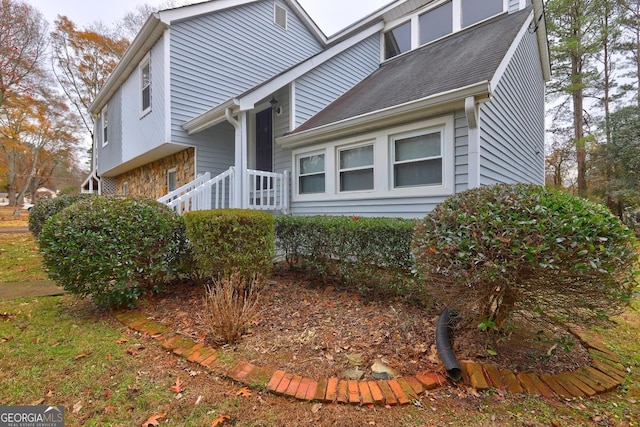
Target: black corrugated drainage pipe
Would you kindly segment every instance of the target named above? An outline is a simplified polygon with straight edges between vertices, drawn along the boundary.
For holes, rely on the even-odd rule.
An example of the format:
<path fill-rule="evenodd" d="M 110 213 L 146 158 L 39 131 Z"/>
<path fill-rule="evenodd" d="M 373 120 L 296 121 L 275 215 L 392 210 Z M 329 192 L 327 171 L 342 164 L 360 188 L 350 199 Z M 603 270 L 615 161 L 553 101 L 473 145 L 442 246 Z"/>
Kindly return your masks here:
<path fill-rule="evenodd" d="M 436 346 L 447 373 L 452 380 L 459 381 L 462 377 L 462 372 L 453 352 L 451 345 L 449 334 L 450 312 L 448 308 L 447 308 L 441 313 L 436 326 Z"/>

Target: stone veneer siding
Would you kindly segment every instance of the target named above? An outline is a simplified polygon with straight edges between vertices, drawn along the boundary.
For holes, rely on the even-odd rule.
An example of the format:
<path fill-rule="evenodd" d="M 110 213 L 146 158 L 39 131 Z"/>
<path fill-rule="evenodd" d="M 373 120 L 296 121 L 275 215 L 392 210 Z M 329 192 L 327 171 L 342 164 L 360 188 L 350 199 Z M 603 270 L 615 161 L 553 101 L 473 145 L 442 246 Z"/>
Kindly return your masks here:
<path fill-rule="evenodd" d="M 150 163 L 123 174 L 116 177 L 117 189 L 118 194 L 123 194 L 123 184 L 128 181 L 128 191 L 127 195 L 149 197 L 155 199 L 159 198 L 167 194 L 167 171 L 172 168 L 176 168 L 177 183 L 177 187 L 183 186 L 191 181 L 195 178 L 195 148 L 189 148 L 174 155 Z"/>

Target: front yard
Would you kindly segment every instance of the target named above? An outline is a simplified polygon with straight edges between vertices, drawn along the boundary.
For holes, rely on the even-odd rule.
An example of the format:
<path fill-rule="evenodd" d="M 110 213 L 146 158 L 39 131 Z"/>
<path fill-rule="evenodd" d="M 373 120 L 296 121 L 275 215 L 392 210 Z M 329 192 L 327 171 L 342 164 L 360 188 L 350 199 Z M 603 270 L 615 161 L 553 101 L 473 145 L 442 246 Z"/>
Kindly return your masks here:
<path fill-rule="evenodd" d="M 165 350 L 151 336 L 134 332 L 116 321 L 111 313 L 98 309 L 90 302 L 67 296 L 0 301 L 0 405 L 64 405 L 67 426 L 157 426 L 280 426 L 284 425 L 345 426 L 411 426 L 434 425 L 472 426 L 506 425 L 521 426 L 578 426 L 589 425 L 636 426 L 640 417 L 640 298 L 636 297 L 631 308 L 618 318 L 616 328 L 600 331 L 604 339 L 630 370 L 626 381 L 612 392 L 585 399 L 547 399 L 525 395 L 511 395 L 495 390 L 480 393 L 462 386 L 452 384 L 428 393 L 407 406 L 392 408 L 308 403 L 300 402 L 273 395 L 260 388 L 247 389 Z M 255 328 L 263 327 L 273 340 L 256 341 L 255 336 L 236 347 L 221 349 L 228 357 L 238 359 L 265 359 L 282 350 L 273 347 L 286 337 L 299 339 L 298 351 L 289 353 L 289 360 L 281 360 L 281 369 L 329 369 L 348 355 L 367 352 L 367 340 L 374 344 L 403 333 L 416 339 L 412 351 L 429 357 L 432 338 L 419 336 L 424 326 L 417 321 L 407 324 L 407 318 L 392 325 L 393 310 L 401 310 L 396 301 L 377 302 L 381 318 L 375 319 L 364 302 L 352 301 L 335 290 L 316 292 L 301 288 L 296 294 L 282 295 L 281 301 L 294 299 L 309 311 L 269 313 L 258 319 Z M 0 233 L 0 282 L 43 279 L 32 236 L 24 233 Z M 178 332 L 197 337 L 196 297 L 180 305 L 163 300 L 145 300 L 141 309 L 170 324 Z M 309 322 L 337 321 L 341 317 L 336 339 L 320 336 L 320 327 Z M 364 317 L 354 317 L 358 322 L 371 321 L 366 327 L 356 322 L 349 329 L 348 309 L 366 312 Z M 303 360 L 308 351 L 317 348 L 324 360 Z M 344 337 L 350 331 L 367 331 L 356 340 Z M 409 351 L 411 342 L 400 336 L 401 351 Z M 342 302 L 346 302 L 340 313 L 331 310 Z M 312 301 L 310 295 L 318 295 L 325 300 Z M 289 305 L 283 301 L 279 309 L 286 311 Z M 389 350 L 383 346 L 371 351 L 382 352 Z M 273 311 L 277 306 L 271 301 L 267 307 Z M 285 280 L 274 275 L 272 281 Z"/>

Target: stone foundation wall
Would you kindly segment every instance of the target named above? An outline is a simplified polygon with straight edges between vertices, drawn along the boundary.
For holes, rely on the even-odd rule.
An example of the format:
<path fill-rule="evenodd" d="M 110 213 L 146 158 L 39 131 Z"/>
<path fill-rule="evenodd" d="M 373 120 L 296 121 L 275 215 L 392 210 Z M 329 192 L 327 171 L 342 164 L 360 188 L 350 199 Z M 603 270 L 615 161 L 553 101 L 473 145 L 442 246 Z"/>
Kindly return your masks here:
<path fill-rule="evenodd" d="M 176 154 L 148 164 L 116 177 L 117 189 L 118 194 L 123 194 L 123 183 L 128 182 L 128 190 L 127 195 L 149 197 L 155 199 L 159 198 L 167 194 L 167 170 L 176 168 L 177 188 L 192 181 L 195 176 L 195 148 L 189 148 Z"/>

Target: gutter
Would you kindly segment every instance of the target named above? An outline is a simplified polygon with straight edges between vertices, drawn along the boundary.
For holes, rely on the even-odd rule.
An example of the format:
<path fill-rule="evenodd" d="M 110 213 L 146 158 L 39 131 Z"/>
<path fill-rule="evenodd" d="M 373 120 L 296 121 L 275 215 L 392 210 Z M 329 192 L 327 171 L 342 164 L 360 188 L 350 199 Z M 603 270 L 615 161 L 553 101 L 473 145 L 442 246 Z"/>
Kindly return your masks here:
<path fill-rule="evenodd" d="M 327 139 L 342 137 L 349 133 L 366 131 L 389 126 L 398 122 L 405 122 L 424 118 L 426 109 L 444 108 L 453 104 L 460 103 L 462 107 L 466 98 L 472 97 L 478 102 L 486 101 L 491 96 L 491 86 L 487 80 L 475 84 L 449 91 L 368 113 L 298 132 L 282 136 L 276 139 L 277 143 L 284 148 L 293 148 L 310 143 L 320 142 Z"/>

